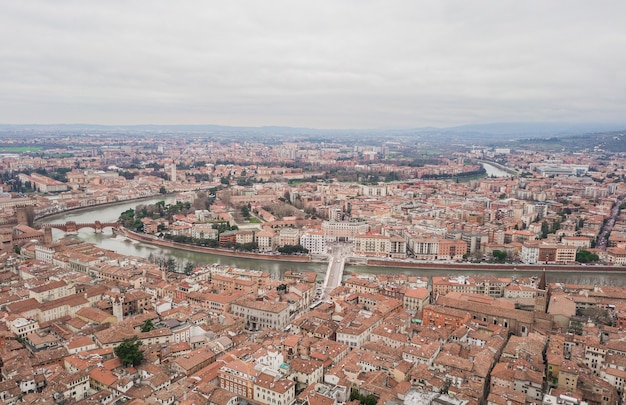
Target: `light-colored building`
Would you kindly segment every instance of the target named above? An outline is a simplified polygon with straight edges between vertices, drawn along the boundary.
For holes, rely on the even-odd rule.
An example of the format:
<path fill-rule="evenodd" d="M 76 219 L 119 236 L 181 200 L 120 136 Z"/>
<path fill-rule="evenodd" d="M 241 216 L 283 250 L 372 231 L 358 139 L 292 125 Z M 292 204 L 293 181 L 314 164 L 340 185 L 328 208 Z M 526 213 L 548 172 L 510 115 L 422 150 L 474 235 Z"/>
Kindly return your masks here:
<path fill-rule="evenodd" d="M 296 385 L 295 381 L 285 378 L 279 373 L 264 371 L 257 378 L 254 384 L 254 400 L 260 403 L 270 405 L 290 405 L 295 399 L 295 391 Z"/>
<path fill-rule="evenodd" d="M 36 320 L 32 320 L 20 317 L 19 317 L 8 323 L 10 329 L 17 337 L 23 338 L 30 333 L 39 330 L 39 324 Z"/>
<path fill-rule="evenodd" d="M 368 232 L 369 228 L 369 223 L 362 221 L 324 221 L 322 224 L 322 228 L 328 241 L 353 241 L 357 234 L 364 234 Z"/>
<path fill-rule="evenodd" d="M 75 293 L 75 289 L 73 285 L 68 285 L 65 281 L 60 280 L 56 281 L 52 281 L 46 284 L 34 287 L 29 290 L 29 294 L 30 298 L 34 298 L 41 303 L 53 300 L 71 295 Z"/>
<path fill-rule="evenodd" d="M 304 232 L 300 238 L 300 245 L 307 249 L 310 254 L 323 254 L 327 253 L 327 247 L 325 235 L 323 231 L 308 231 Z"/>
<path fill-rule="evenodd" d="M 369 233 L 365 234 L 357 234 L 354 238 L 354 254 L 359 255 L 377 257 L 387 257 L 389 254 L 391 245 L 389 236 L 378 234 L 372 234 Z"/>
<path fill-rule="evenodd" d="M 218 230 L 213 228 L 212 224 L 201 223 L 199 224 L 193 224 L 191 231 L 191 237 L 197 239 L 209 239 L 214 240 L 218 238 Z"/>
<path fill-rule="evenodd" d="M 381 322 L 382 318 L 380 315 L 364 310 L 359 312 L 359 314 L 352 319 L 344 319 L 344 322 L 340 326 L 336 333 L 336 341 L 347 345 L 352 348 L 361 347 L 362 344 L 368 341 L 371 333 Z"/>
<path fill-rule="evenodd" d="M 622 249 L 615 247 L 611 247 L 607 249 L 607 254 L 606 254 L 608 262 L 620 265 L 626 265 L 626 249 Z"/>
<path fill-rule="evenodd" d="M 289 304 L 281 302 L 257 301 L 246 299 L 231 304 L 231 313 L 244 318 L 244 323 L 246 330 L 255 331 L 271 328 L 282 330 L 289 324 Z"/>
<path fill-rule="evenodd" d="M 521 261 L 526 264 L 534 264 L 538 263 L 547 264 L 573 264 L 576 260 L 577 246 L 567 245 L 543 244 L 539 242 L 526 242 L 522 245 L 521 256 Z"/>
<path fill-rule="evenodd" d="M 417 259 L 427 260 L 436 258 L 439 250 L 439 243 L 440 239 L 438 238 L 412 237 L 408 239 L 408 248 L 413 254 Z"/>
<path fill-rule="evenodd" d="M 263 229 L 255 234 L 256 242 L 258 246 L 259 251 L 264 252 L 269 252 L 273 251 L 276 246 L 276 241 L 277 239 L 276 234 L 273 230 L 269 229 Z"/>
<path fill-rule="evenodd" d="M 404 307 L 408 310 L 415 311 L 422 311 L 425 306 L 429 304 L 430 300 L 430 291 L 426 288 L 407 288 L 405 291 L 403 302 Z"/>
<path fill-rule="evenodd" d="M 539 242 L 527 242 L 522 245 L 521 256 L 521 262 L 527 264 L 537 264 L 539 257 Z"/>
<path fill-rule="evenodd" d="M 279 230 L 278 242 L 278 246 L 293 245 L 298 245 L 300 242 L 300 231 L 295 228 L 283 228 Z"/>

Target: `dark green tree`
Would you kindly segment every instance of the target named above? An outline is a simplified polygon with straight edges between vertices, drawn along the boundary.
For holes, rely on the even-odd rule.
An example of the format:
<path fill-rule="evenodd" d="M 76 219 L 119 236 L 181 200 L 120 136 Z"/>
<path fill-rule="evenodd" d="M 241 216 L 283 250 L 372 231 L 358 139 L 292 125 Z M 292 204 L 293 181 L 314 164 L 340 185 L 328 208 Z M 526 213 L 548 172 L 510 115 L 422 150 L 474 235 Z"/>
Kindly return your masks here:
<path fill-rule="evenodd" d="M 114 348 L 114 353 L 120 360 L 124 365 L 134 367 L 140 364 L 144 357 L 143 350 L 140 349 L 142 342 L 138 340 L 137 336 L 133 336 L 132 338 L 127 338 L 123 340 L 124 341 Z"/>
<path fill-rule="evenodd" d="M 148 332 L 156 329 L 156 327 L 150 319 L 147 319 L 142 326 L 140 330 L 142 331 L 140 332 Z"/>
<path fill-rule="evenodd" d="M 280 253 L 287 254 L 304 253 L 304 254 L 308 253 L 308 249 L 307 249 L 302 246 L 298 244 L 299 245 L 285 245 L 277 249 Z"/>
<path fill-rule="evenodd" d="M 184 274 L 188 276 L 192 274 L 195 267 L 194 263 L 190 262 L 186 262 L 184 268 Z"/>
<path fill-rule="evenodd" d="M 578 251 L 576 255 L 576 261 L 580 263 L 584 263 L 595 262 L 599 261 L 599 256 L 586 250 L 582 249 L 583 250 Z"/>
<path fill-rule="evenodd" d="M 494 250 L 492 253 L 495 260 L 499 262 L 504 262 L 507 256 L 507 253 L 504 251 L 498 250 Z"/>
<path fill-rule="evenodd" d="M 251 215 L 250 214 L 250 210 L 247 205 L 243 205 L 241 208 L 241 213 L 244 218 L 249 219 Z"/>
<path fill-rule="evenodd" d="M 175 259 L 171 257 L 167 259 L 166 264 L 167 271 L 171 272 L 175 272 L 177 267 L 177 263 Z"/>

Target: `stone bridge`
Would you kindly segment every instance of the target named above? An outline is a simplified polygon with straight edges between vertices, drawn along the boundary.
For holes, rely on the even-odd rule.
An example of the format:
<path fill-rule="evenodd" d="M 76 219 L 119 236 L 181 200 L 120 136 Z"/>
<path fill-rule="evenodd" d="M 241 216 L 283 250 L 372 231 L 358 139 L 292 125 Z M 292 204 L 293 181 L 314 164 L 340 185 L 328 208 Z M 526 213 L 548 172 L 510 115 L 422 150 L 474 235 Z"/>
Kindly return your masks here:
<path fill-rule="evenodd" d="M 40 229 L 51 228 L 59 229 L 67 233 L 76 233 L 79 229 L 86 228 L 90 228 L 94 229 L 96 233 L 101 233 L 104 228 L 110 227 L 116 229 L 120 228 L 120 224 L 117 222 L 106 222 L 96 221 L 92 223 L 77 223 L 73 221 L 69 221 L 65 223 L 43 224 L 39 226 Z"/>

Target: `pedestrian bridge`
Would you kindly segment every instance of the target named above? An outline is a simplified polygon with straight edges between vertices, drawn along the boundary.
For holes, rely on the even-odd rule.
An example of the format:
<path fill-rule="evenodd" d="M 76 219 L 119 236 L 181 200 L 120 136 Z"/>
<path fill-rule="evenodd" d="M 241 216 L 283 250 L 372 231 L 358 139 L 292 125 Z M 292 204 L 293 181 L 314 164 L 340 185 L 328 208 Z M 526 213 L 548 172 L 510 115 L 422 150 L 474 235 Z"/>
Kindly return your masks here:
<path fill-rule="evenodd" d="M 345 266 L 345 257 L 337 257 L 333 254 L 330 258 L 323 284 L 321 288 L 321 293 L 319 297 L 315 299 L 310 308 L 315 308 L 327 299 L 332 290 L 341 285 Z"/>

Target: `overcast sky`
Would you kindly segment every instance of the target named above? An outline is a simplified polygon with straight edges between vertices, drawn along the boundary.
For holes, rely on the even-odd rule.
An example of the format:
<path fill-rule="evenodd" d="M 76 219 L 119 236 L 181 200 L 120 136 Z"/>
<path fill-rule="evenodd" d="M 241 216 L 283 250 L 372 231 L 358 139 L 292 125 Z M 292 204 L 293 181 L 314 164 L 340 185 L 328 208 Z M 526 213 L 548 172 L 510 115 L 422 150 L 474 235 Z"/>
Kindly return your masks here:
<path fill-rule="evenodd" d="M 182 124 L 213 124 L 247 126 L 277 125 L 323 128 L 399 128 L 495 122 L 557 121 L 562 122 L 626 122 L 626 1 L 527 0 L 393 1 L 344 0 L 164 1 L 93 1 L 9 0 L 0 2 L 0 123 Z"/>

